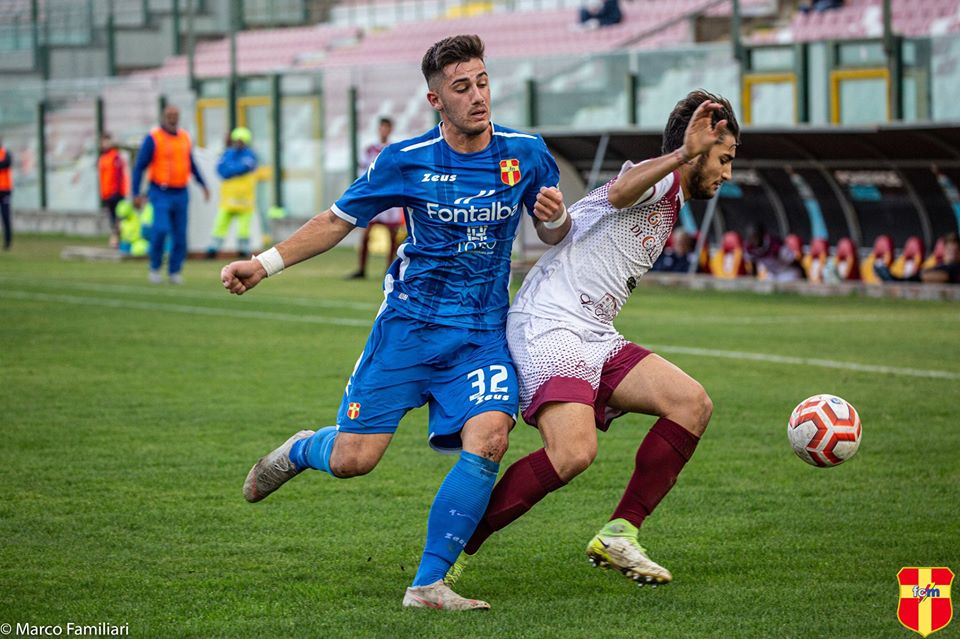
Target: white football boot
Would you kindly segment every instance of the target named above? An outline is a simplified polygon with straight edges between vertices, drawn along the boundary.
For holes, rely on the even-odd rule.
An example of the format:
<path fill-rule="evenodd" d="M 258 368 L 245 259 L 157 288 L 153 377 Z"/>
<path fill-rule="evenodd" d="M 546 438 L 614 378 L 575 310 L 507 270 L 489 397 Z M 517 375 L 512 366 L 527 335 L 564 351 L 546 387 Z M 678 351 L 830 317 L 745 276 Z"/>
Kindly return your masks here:
<path fill-rule="evenodd" d="M 249 472 L 243 486 L 243 496 L 249 503 L 257 502 L 265 498 L 285 483 L 300 473 L 289 457 L 290 451 L 294 443 L 313 435 L 315 431 L 309 430 L 302 430 L 292 436 L 279 447 L 259 459 Z"/>
<path fill-rule="evenodd" d="M 402 603 L 403 607 L 414 608 L 424 608 L 454 611 L 477 610 L 487 610 L 491 608 L 487 602 L 464 598 L 457 594 L 441 580 L 425 586 L 407 588 Z"/>

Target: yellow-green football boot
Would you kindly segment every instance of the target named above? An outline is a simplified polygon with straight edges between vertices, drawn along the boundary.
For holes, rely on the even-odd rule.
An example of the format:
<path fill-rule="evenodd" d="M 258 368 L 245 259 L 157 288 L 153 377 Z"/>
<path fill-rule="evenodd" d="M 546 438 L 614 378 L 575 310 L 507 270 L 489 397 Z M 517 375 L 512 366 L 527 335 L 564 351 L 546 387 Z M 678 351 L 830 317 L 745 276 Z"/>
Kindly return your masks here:
<path fill-rule="evenodd" d="M 615 569 L 635 581 L 641 586 L 645 584 L 659 585 L 668 583 L 673 579 L 670 572 L 650 559 L 645 548 L 639 544 L 637 537 L 638 529 L 624 519 L 616 519 L 607 523 L 589 543 L 586 549 L 586 553 L 590 561 L 595 567 Z"/>

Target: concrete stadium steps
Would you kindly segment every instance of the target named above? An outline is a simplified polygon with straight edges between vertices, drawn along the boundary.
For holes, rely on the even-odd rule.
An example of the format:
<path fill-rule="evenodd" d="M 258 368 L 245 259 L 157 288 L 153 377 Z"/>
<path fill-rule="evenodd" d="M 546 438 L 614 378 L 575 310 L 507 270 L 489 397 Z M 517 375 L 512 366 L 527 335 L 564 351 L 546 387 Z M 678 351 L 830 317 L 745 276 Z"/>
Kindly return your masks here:
<path fill-rule="evenodd" d="M 740 0 L 740 12 L 742 17 L 765 17 L 776 16 L 779 11 L 780 0 Z M 729 18 L 732 14 L 732 1 L 727 0 L 715 6 L 708 9 L 704 14 L 709 17 L 722 17 Z"/>
<path fill-rule="evenodd" d="M 682 0 L 666 3 L 649 0 L 634 0 L 623 5 L 624 21 L 620 24 L 593 30 L 578 29 L 576 12 L 569 9 L 505 13 L 491 13 L 474 17 L 413 22 L 370 34 L 355 47 L 341 49 L 331 55 L 325 64 L 331 66 L 381 63 L 386 60 L 393 62 L 419 62 L 428 45 L 455 33 L 476 33 L 485 40 L 487 56 L 491 58 L 522 57 L 556 55 L 559 43 L 563 43 L 563 54 L 581 54 L 607 51 L 626 46 L 653 47 L 668 43 L 684 43 L 693 40 L 688 25 L 674 22 L 709 5 L 711 0 Z"/>
<path fill-rule="evenodd" d="M 340 46 L 354 42 L 358 36 L 356 27 L 332 25 L 316 25 L 316 26 L 269 29 L 242 32 L 237 34 L 237 58 L 238 72 L 242 74 L 253 74 L 293 68 L 304 65 L 311 66 L 322 61 L 333 47 Z M 223 77 L 229 75 L 229 38 L 224 38 L 213 41 L 197 43 L 195 54 L 195 73 L 201 77 Z M 188 71 L 187 55 L 169 57 L 161 68 L 141 72 L 141 75 L 156 76 L 186 76 Z"/>
<path fill-rule="evenodd" d="M 869 38 L 882 37 L 883 29 L 883 0 L 847 0 L 842 7 L 821 12 L 813 11 L 806 14 L 797 12 L 788 25 L 783 28 L 755 34 L 748 39 L 755 44 L 764 44 Z M 892 24 L 894 32 L 900 35 L 911 37 L 935 36 L 960 31 L 960 0 L 892 0 Z"/>

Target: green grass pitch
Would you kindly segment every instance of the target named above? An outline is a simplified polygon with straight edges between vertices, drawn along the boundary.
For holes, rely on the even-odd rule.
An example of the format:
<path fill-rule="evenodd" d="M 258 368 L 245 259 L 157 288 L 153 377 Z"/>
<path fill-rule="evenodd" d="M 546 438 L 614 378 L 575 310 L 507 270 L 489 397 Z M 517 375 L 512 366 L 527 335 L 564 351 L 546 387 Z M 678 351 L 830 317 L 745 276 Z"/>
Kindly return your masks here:
<path fill-rule="evenodd" d="M 12 252 L 0 254 L 0 624 L 128 623 L 130 637 L 491 637 L 576 638 L 911 637 L 897 620 L 897 571 L 904 566 L 960 566 L 960 307 L 951 303 L 638 289 L 617 322 L 622 334 L 661 353 L 702 382 L 715 403 L 715 414 L 695 457 L 641 532 L 641 540 L 676 577 L 669 587 L 640 588 L 615 573 L 590 568 L 583 549 L 618 501 L 651 418 L 631 414 L 602 435 L 595 466 L 484 545 L 457 587 L 462 594 L 490 600 L 492 612 L 455 615 L 399 607 L 420 555 L 430 500 L 453 460 L 427 448 L 425 410 L 409 413 L 380 466 L 369 476 L 341 481 L 309 472 L 260 505 L 245 504 L 239 488 L 252 462 L 298 429 L 330 424 L 382 296 L 378 281 L 343 281 L 356 259 L 350 250 L 335 250 L 272 279 L 241 298 L 229 297 L 218 283 L 219 262 L 189 262 L 184 287 L 147 285 L 145 263 L 62 262 L 58 256 L 67 238 L 18 236 Z M 815 469 L 796 458 L 786 442 L 785 423 L 796 402 L 821 391 L 840 395 L 859 408 L 865 432 L 858 456 L 836 469 Z M 513 432 L 505 465 L 539 447 L 537 432 L 521 423 Z M 960 637 L 957 620 L 937 637 Z"/>

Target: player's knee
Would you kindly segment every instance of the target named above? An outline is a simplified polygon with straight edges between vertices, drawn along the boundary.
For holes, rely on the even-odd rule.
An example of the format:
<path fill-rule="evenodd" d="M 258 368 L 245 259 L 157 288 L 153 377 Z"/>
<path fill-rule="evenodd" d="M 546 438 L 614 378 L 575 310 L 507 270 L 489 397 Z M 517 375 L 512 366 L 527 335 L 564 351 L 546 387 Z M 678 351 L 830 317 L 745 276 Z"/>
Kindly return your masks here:
<path fill-rule="evenodd" d="M 692 417 L 690 425 L 688 426 L 695 435 L 700 436 L 705 430 L 713 412 L 713 403 L 706 390 L 697 382 L 692 390 L 688 405 L 692 413 Z"/>
<path fill-rule="evenodd" d="M 380 458 L 372 458 L 359 455 L 342 455 L 337 457 L 332 456 L 330 460 L 330 469 L 332 474 L 339 478 L 348 478 L 360 476 L 367 474 L 375 468 Z"/>
<path fill-rule="evenodd" d="M 588 468 L 596 458 L 597 450 L 596 442 L 591 443 L 585 442 L 580 442 L 575 446 L 563 446 L 556 448 L 548 449 L 548 454 L 557 473 L 563 481 L 568 482 Z"/>
<path fill-rule="evenodd" d="M 478 454 L 482 457 L 498 462 L 502 459 L 508 448 L 509 442 L 508 438 L 509 428 L 497 429 L 493 429 L 486 433 L 479 445 L 480 449 Z"/>
<path fill-rule="evenodd" d="M 509 433 L 513 421 L 507 418 L 484 423 L 469 422 L 461 433 L 464 450 L 495 462 L 500 462 L 508 449 Z"/>
<path fill-rule="evenodd" d="M 568 455 L 565 471 L 566 476 L 560 475 L 566 481 L 570 481 L 572 478 L 586 470 L 594 462 L 597 452 L 595 447 L 591 449 L 584 449 L 573 451 Z"/>

